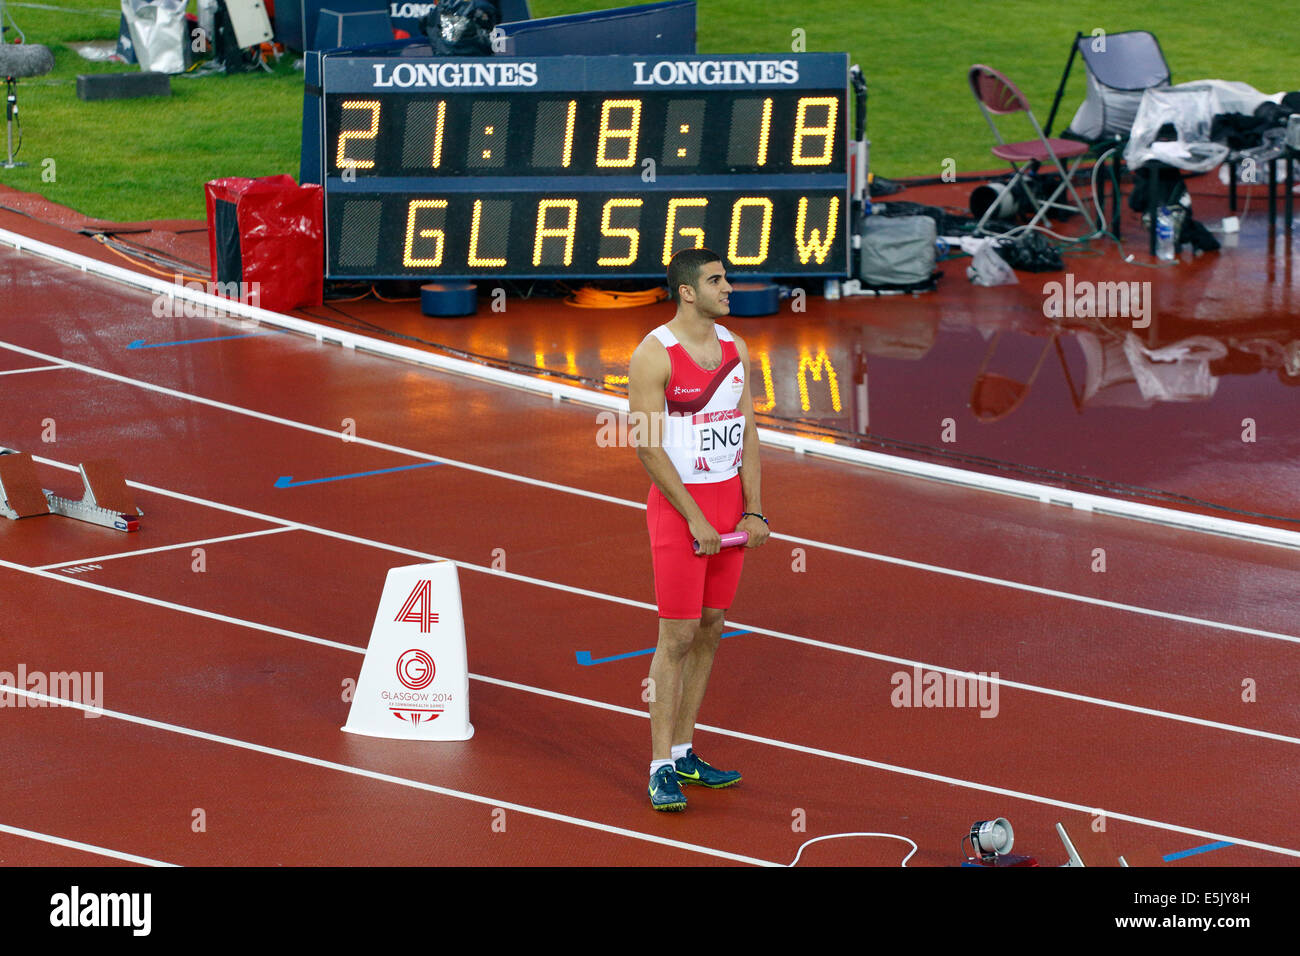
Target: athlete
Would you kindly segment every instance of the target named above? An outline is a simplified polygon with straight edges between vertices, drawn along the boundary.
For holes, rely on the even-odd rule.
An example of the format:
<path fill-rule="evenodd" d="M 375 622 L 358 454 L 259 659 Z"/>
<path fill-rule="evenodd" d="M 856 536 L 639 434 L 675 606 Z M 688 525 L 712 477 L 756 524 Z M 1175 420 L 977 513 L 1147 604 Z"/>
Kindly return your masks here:
<path fill-rule="evenodd" d="M 649 674 L 652 751 L 649 797 L 655 811 L 682 811 L 686 806 L 682 784 L 721 788 L 739 783 L 740 772 L 716 770 L 693 752 L 692 735 L 728 610 L 738 586 L 746 550 L 761 547 L 770 532 L 761 507 L 759 445 L 748 378 L 749 358 L 745 343 L 714 320 L 728 314 L 730 289 L 720 257 L 704 248 L 679 251 L 668 264 L 668 286 L 678 309 L 673 319 L 647 336 L 633 353 L 629 373 L 630 437 L 652 481 L 647 512 L 659 616 L 658 639 Z M 720 533 L 735 530 L 749 533 L 746 546 L 721 549 Z"/>

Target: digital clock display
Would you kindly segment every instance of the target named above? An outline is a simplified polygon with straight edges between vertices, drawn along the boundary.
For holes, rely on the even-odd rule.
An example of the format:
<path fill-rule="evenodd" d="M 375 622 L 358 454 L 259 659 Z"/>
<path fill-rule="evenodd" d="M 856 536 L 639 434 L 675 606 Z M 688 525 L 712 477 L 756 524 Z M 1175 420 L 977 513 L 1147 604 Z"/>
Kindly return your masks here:
<path fill-rule="evenodd" d="M 739 57 L 386 58 L 325 56 L 322 68 L 327 274 L 333 278 L 662 276 L 667 261 L 678 248 L 705 245 L 723 255 L 730 272 L 772 276 L 848 274 L 846 57 L 842 53 Z"/>

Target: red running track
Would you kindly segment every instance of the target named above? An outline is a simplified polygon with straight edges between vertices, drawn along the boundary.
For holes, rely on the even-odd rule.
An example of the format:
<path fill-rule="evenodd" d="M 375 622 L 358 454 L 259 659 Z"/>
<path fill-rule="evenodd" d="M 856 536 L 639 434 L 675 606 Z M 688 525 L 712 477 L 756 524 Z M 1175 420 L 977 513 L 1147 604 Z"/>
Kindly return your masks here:
<path fill-rule="evenodd" d="M 729 792 L 691 792 L 687 814 L 655 815 L 644 798 L 649 732 L 640 690 L 656 628 L 643 506 L 648 481 L 630 450 L 597 448 L 595 410 L 276 333 L 144 350 L 131 341 L 180 341 L 242 334 L 232 321 L 152 317 L 148 296 L 4 249 L 0 274 L 0 443 L 32 452 L 50 489 L 73 494 L 76 461 L 117 456 L 146 515 L 132 536 L 53 517 L 0 523 L 0 592 L 6 597 L 0 671 L 102 673 L 101 717 L 4 698 L 0 754 L 26 772 L 0 796 L 0 863 L 21 864 L 160 862 L 190 865 L 635 865 L 789 863 L 812 837 L 870 831 L 916 842 L 908 866 L 952 866 L 971 821 L 1006 815 L 1016 827 L 1017 848 L 1053 865 L 1066 859 L 1052 824 L 1063 821 L 1089 864 L 1146 863 L 1222 840 L 1233 845 L 1174 860 L 1173 865 L 1293 865 L 1300 723 L 1294 551 L 1066 510 L 770 450 L 763 457 L 764 501 L 777 533 L 749 562 L 721 652 L 694 742 L 713 763 L 744 769 L 745 783 Z M 472 741 L 431 745 L 343 735 L 345 683 L 356 676 L 386 568 L 437 557 L 459 562 L 471 668 Z M 897 683 L 915 667 L 997 674 L 979 707 L 895 707 Z M 807 846 L 799 865 L 898 865 L 911 850 L 903 839 L 844 837 Z M 430 462 L 442 464 L 343 480 L 318 480 Z"/>

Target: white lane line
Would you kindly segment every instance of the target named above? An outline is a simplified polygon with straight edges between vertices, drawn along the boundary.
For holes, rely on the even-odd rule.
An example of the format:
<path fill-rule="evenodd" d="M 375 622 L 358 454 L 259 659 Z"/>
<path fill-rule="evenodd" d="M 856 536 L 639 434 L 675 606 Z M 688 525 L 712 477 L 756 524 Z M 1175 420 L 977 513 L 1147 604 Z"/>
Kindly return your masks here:
<path fill-rule="evenodd" d="M 915 769 L 704 724 L 697 724 L 697 729 L 768 746 L 963 788 L 1094 815 L 1102 811 L 1107 817 L 1157 829 L 1231 843 L 1300 858 L 1300 850 L 1233 837 L 1100 808 Z M 484 682 L 628 715 L 648 719 L 648 713 L 618 705 L 608 704 L 498 679 L 471 675 Z"/>
<path fill-rule="evenodd" d="M 0 371 L 0 376 L 22 374 L 47 370 L 66 369 L 67 365 L 47 365 L 42 366 Z"/>
<path fill-rule="evenodd" d="M 974 573 L 797 536 L 774 533 L 771 538 L 866 559 L 1041 595 L 1193 624 L 1207 624 L 1203 619 Z M 339 439 L 339 432 L 154 384 L 0 341 L 0 347 L 63 364 L 69 368 L 187 401 L 335 439 Z M 349 442 L 427 461 L 434 461 L 484 475 L 644 511 L 648 505 L 642 501 L 630 500 L 434 455 L 405 447 L 354 436 Z M 1208 622 L 1212 626 L 1243 633 L 1300 643 L 1300 638 L 1241 626 Z M 127 482 L 135 487 L 146 488 L 150 486 Z"/>
<path fill-rule="evenodd" d="M 27 355 L 60 363 L 68 368 L 186 401 L 197 403 L 220 410 L 339 440 L 341 432 L 288 419 L 121 375 L 24 348 L 10 343 L 0 342 L 1 347 Z M 427 461 L 435 462 L 498 478 L 629 507 L 647 508 L 644 502 L 638 503 L 619 498 L 443 457 L 359 436 L 348 438 L 349 443 L 378 449 Z"/>
<path fill-rule="evenodd" d="M 1300 644 L 1300 637 L 1220 622 L 1003 579 L 805 538 L 775 533 L 772 538 L 871 560 L 1049 597 L 1185 623 L 1205 626 Z M 227 411 L 337 439 L 339 432 L 306 424 L 172 389 L 50 356 L 0 341 L 2 347 L 64 364 L 79 371 Z M 430 461 L 435 461 L 478 473 L 641 510 L 646 509 L 646 504 L 428 454 L 411 449 L 354 436 L 351 442 Z M 131 486 L 177 497 L 181 496 L 137 482 L 127 482 Z M 34 460 L 76 471 L 70 466 L 33 456 Z M 194 501 L 212 506 L 223 507 L 202 499 L 188 498 Z M 263 515 L 262 520 L 283 521 Z"/>
<path fill-rule="evenodd" d="M 773 534 L 773 539 L 790 541 L 848 555 L 1022 592 L 1166 620 L 1299 644 L 1300 637 L 1279 632 L 1222 622 L 1013 581 L 797 537 Z M 127 481 L 128 485 L 137 489 L 251 518 L 427 560 L 451 560 L 444 557 L 229 505 L 135 481 Z M 460 567 L 634 607 L 655 609 L 655 605 L 577 587 L 456 561 Z M 51 459 L 33 456 L 35 462 L 75 472 L 78 467 Z M 646 504 L 609 499 L 617 503 L 644 508 Z M 762 631 L 770 636 L 789 637 L 778 632 Z"/>
<path fill-rule="evenodd" d="M 126 713 L 102 708 L 0 684 L 0 693 L 17 694 L 58 706 L 66 706 L 151 728 L 295 762 L 419 790 L 492 807 L 513 810 L 519 813 L 642 841 L 757 866 L 776 867 L 782 864 L 685 842 L 542 809 L 383 773 L 207 732 Z"/>
<path fill-rule="evenodd" d="M 945 674 L 1077 702 L 1293 744 L 1300 743 L 1300 739 L 1278 733 L 1230 724 L 1001 678 L 815 639 L 729 619 L 728 624 L 761 635 L 837 653 Z M 362 648 L 147 596 L 0 559 L 0 567 L 46 577 L 115 596 L 326 646 L 362 652 Z M 492 568 L 453 560 L 458 568 L 657 613 L 656 605 Z M 301 530 L 430 562 L 450 559 L 439 555 L 400 547 L 308 525 L 285 522 L 289 529 Z M 284 520 L 232 507 L 227 509 L 243 516 L 274 522 Z M 208 502 L 177 494 L 196 503 Z M 136 485 L 142 489 L 162 491 L 145 485 Z M 213 507 L 227 507 L 212 502 Z"/>
<path fill-rule="evenodd" d="M 36 570 L 48 570 L 78 565 L 95 563 L 129 557 L 133 557 L 218 543 L 297 530 L 290 527 L 281 526 L 273 528 L 237 534 L 198 540 L 170 545 L 109 554 L 37 567 Z"/>
<path fill-rule="evenodd" d="M 913 478 L 919 478 L 1095 513 L 1300 550 L 1300 532 L 1157 506 L 890 455 L 760 427 L 759 438 L 766 445 Z M 44 256 L 66 267 L 77 268 L 137 289 L 215 307 L 220 315 L 238 315 L 269 326 L 292 330 L 313 338 L 318 345 L 329 341 L 346 349 L 366 352 L 473 379 L 511 387 L 608 410 L 626 412 L 628 406 L 625 398 L 497 369 L 282 314 L 167 283 L 158 278 L 112 265 L 0 228 L 0 243 L 12 246 L 18 252 Z"/>
<path fill-rule="evenodd" d="M 536 816 L 757 865 L 776 866 L 780 864 L 662 838 L 570 816 L 359 768 L 146 718 L 1 684 L 0 694 L 11 693 L 180 734 L 313 765 L 492 806 L 508 808 Z M 1214 841 L 1222 841 L 1292 857 L 1300 857 L 1299 850 L 1215 832 L 1178 825 L 1131 814 L 962 779 L 713 726 L 700 724 L 698 729 L 749 742 L 939 783 L 1091 815 L 1103 812 L 1107 818 Z M 502 680 L 479 677 L 486 682 L 511 689 L 537 693 L 563 701 L 587 704 L 609 711 L 649 720 L 646 712 L 534 688 Z"/>
<path fill-rule="evenodd" d="M 1197 625 L 1300 644 L 1300 637 L 1292 635 L 1217 621 L 1055 589 L 915 561 L 908 559 L 795 537 L 773 534 L 771 537 L 898 566 L 1053 598 L 1173 621 Z"/>
<path fill-rule="evenodd" d="M 144 595 L 105 586 L 85 580 L 30 567 L 0 559 L 0 567 L 21 571 L 52 580 L 68 583 L 91 590 L 166 609 L 238 626 L 247 627 L 284 637 L 338 649 L 364 653 L 364 649 L 269 625 L 252 622 L 210 611 L 178 604 Z"/>
<path fill-rule="evenodd" d="M 1096 706 L 1294 745 L 1300 745 L 1300 738 L 1273 732 L 1186 715 L 1019 682 L 833 644 L 736 623 L 728 622 L 757 633 L 873 660 L 952 675 L 965 679 Z M 0 567 L 32 574 L 117 597 L 267 633 L 359 654 L 365 654 L 365 647 L 332 641 L 306 634 L 114 588 L 29 567 L 0 559 Z M 630 713 L 634 711 L 556 692 L 470 673 L 471 678 L 583 704 Z"/>
<path fill-rule="evenodd" d="M 0 832 L 51 844 L 74 849 L 123 861 L 136 863 L 154 867 L 175 867 L 179 865 L 110 849 L 21 828 L 0 824 Z"/>

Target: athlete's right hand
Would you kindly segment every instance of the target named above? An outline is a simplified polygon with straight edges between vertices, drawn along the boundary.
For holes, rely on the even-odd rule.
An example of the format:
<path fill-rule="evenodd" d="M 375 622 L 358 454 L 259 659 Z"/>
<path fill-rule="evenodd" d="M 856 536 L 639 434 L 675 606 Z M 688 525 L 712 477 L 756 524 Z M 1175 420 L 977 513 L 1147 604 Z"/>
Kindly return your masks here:
<path fill-rule="evenodd" d="M 688 523 L 689 530 L 693 538 L 700 545 L 695 553 L 699 556 L 707 556 L 717 554 L 721 551 L 721 539 L 720 534 L 702 515 L 697 519 Z"/>

